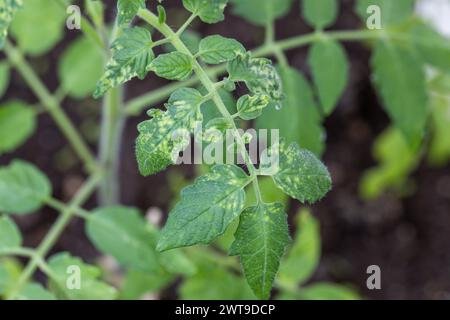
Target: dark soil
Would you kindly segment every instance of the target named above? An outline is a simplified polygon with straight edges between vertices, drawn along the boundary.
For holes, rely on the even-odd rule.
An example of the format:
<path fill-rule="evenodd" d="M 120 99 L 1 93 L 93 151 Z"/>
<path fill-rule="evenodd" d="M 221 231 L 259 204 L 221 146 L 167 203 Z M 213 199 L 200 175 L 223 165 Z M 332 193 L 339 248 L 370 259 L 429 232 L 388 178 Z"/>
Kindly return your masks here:
<path fill-rule="evenodd" d="M 375 164 L 371 154 L 371 147 L 375 137 L 387 127 L 389 122 L 379 103 L 371 85 L 369 69 L 370 53 L 362 44 L 345 44 L 351 60 L 351 82 L 335 113 L 326 122 L 327 134 L 327 149 L 324 159 L 333 176 L 334 188 L 325 199 L 313 207 L 313 211 L 320 220 L 323 243 L 322 262 L 313 280 L 335 281 L 352 285 L 366 297 L 377 299 L 427 299 L 450 298 L 450 167 L 440 168 L 431 168 L 424 164 L 413 174 L 417 192 L 401 200 L 393 193 L 389 193 L 372 202 L 363 202 L 358 196 L 358 184 L 364 171 Z M 42 114 L 39 120 L 39 129 L 31 139 L 15 153 L 0 158 L 0 164 L 7 164 L 12 158 L 21 158 L 32 162 L 46 172 L 53 182 L 55 198 L 69 200 L 85 176 L 80 165 L 76 163 L 67 171 L 62 170 L 56 155 L 68 145 L 48 115 Z M 123 204 L 136 206 L 144 210 L 153 206 L 166 209 L 172 195 L 167 183 L 167 172 L 146 178 L 139 176 L 134 157 L 134 143 L 136 136 L 136 124 L 146 116 L 128 120 L 123 142 L 121 178 Z M 256 47 L 264 37 L 263 31 L 236 17 L 228 16 L 227 22 L 214 25 L 198 25 L 196 29 L 205 35 L 217 33 L 238 39 L 248 48 Z M 98 253 L 84 236 L 82 221 L 73 221 L 52 251 L 69 251 L 88 260 L 94 259 Z M 40 213 L 17 218 L 28 246 L 36 246 L 54 221 L 56 213 L 49 209 L 43 209 Z M 64 42 L 60 44 L 48 56 L 32 59 L 35 65 L 51 90 L 57 88 L 56 63 L 58 57 L 67 44 L 75 37 L 74 32 L 68 32 Z M 277 38 L 280 39 L 312 31 L 299 18 L 298 0 L 290 15 L 277 24 Z M 99 107 L 94 101 L 81 103 L 67 99 L 63 104 L 70 117 L 80 126 L 86 115 L 94 120 L 98 117 Z M 34 96 L 25 86 L 19 75 L 15 72 L 5 100 L 15 98 L 36 103 Z M 150 76 L 146 82 L 133 81 L 128 87 L 127 98 L 131 98 L 165 84 L 164 80 Z M 359 22 L 352 10 L 353 1 L 343 0 L 343 9 L 335 29 L 358 28 Z M 371 291 L 366 288 L 366 268 L 373 264 L 380 265 L 382 274 L 382 289 Z M 307 48 L 287 52 L 290 63 L 308 75 L 309 71 L 306 64 Z M 93 197 L 85 208 L 95 207 L 96 202 Z M 171 7 L 169 17 L 177 10 Z M 191 175 L 190 170 L 184 167 L 187 176 Z M 69 154 L 68 158 L 76 161 L 75 156 Z M 170 5 L 175 1 L 164 1 Z M 296 203 L 291 213 L 295 213 Z"/>

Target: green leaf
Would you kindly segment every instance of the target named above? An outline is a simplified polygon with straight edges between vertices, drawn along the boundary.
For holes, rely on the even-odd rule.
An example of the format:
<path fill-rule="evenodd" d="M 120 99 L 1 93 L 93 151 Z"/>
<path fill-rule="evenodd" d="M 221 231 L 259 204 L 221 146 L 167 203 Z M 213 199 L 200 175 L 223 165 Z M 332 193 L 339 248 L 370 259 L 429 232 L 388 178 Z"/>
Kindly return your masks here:
<path fill-rule="evenodd" d="M 299 293 L 299 298 L 303 300 L 356 300 L 360 299 L 359 295 L 354 291 L 346 286 L 330 283 L 317 283 L 301 289 Z"/>
<path fill-rule="evenodd" d="M 133 270 L 129 270 L 126 274 L 124 278 L 122 287 L 120 291 L 120 299 L 129 300 L 138 300 L 142 299 L 145 294 L 150 293 L 155 293 L 163 289 L 175 280 L 175 277 L 171 274 L 164 272 L 154 273 L 142 272 Z"/>
<path fill-rule="evenodd" d="M 286 98 L 283 102 L 283 107 L 280 111 L 273 108 L 266 108 L 261 116 L 256 121 L 256 129 L 278 129 L 281 137 L 285 138 L 288 143 L 297 142 L 301 147 L 311 151 L 320 156 L 325 148 L 325 133 L 321 123 L 322 121 L 318 107 L 316 104 L 309 84 L 303 75 L 296 69 L 286 66 L 280 66 L 278 69 L 281 77 Z"/>
<path fill-rule="evenodd" d="M 348 82 L 349 74 L 349 68 L 348 59 L 344 49 L 340 43 L 330 40 L 326 40 L 324 41 L 316 42 L 310 49 L 308 60 L 310 66 L 315 85 L 317 89 L 321 104 L 326 115 L 328 115 L 332 113 L 344 91 Z"/>
<path fill-rule="evenodd" d="M 433 134 L 429 149 L 429 161 L 433 164 L 442 166 L 447 164 L 450 158 L 450 114 L 449 95 L 450 91 L 447 91 L 445 96 L 433 96 L 430 103 Z"/>
<path fill-rule="evenodd" d="M 114 42 L 112 46 L 112 57 L 107 64 L 105 73 L 98 83 L 93 97 L 99 98 L 110 89 L 126 82 L 135 77 L 142 79 L 146 76 L 149 67 L 154 57 L 152 46 L 153 45 L 150 32 L 144 28 L 134 27 L 133 28 L 125 29 L 122 34 Z"/>
<path fill-rule="evenodd" d="M 276 186 L 272 178 L 262 176 L 258 178 L 258 182 L 261 194 L 262 194 L 265 202 L 280 202 L 285 207 L 289 207 L 289 197 L 281 190 Z M 255 205 L 258 201 L 253 188 L 248 188 L 246 196 L 247 200 L 246 202 L 246 206 L 251 206 Z"/>
<path fill-rule="evenodd" d="M 19 101 L 10 101 L 0 106 L 0 154 L 13 151 L 20 146 L 32 135 L 36 128 L 36 114 L 32 108 L 31 108 L 23 102 Z"/>
<path fill-rule="evenodd" d="M 320 30 L 330 26 L 335 22 L 337 17 L 338 11 L 338 4 L 336 0 L 302 0 L 302 8 L 303 16 L 307 23 L 315 28 Z"/>
<path fill-rule="evenodd" d="M 239 117 L 245 120 L 250 120 L 254 119 L 258 117 L 262 114 L 263 109 L 269 105 L 270 101 L 270 97 L 266 95 L 259 94 L 254 96 L 245 95 L 240 98 L 237 103 L 237 108 L 239 115 Z"/>
<path fill-rule="evenodd" d="M 414 147 L 419 143 L 423 136 L 427 119 L 427 97 L 425 81 L 425 77 L 422 65 L 413 53 L 393 43 L 381 41 L 377 45 L 371 62 L 374 73 L 375 84 L 382 99 L 386 110 L 396 127 L 400 129 L 410 144 Z"/>
<path fill-rule="evenodd" d="M 146 0 L 118 0 L 117 2 L 118 22 L 120 26 L 129 25 L 132 21 L 140 8 L 145 8 L 145 4 Z"/>
<path fill-rule="evenodd" d="M 149 65 L 148 70 L 156 73 L 160 77 L 165 78 L 171 80 L 184 80 L 188 78 L 191 74 L 193 70 L 192 60 L 190 56 L 180 52 L 173 52 L 169 53 L 160 55 Z"/>
<path fill-rule="evenodd" d="M 409 176 L 417 166 L 421 158 L 419 153 L 415 150 L 411 149 L 404 137 L 398 129 L 394 128 L 389 128 L 376 139 L 373 148 L 374 157 L 377 161 L 378 165 L 370 169 L 365 172 L 360 183 L 360 190 L 361 196 L 365 199 L 373 199 L 378 197 L 384 192 L 390 189 L 399 189 L 404 186 Z"/>
<path fill-rule="evenodd" d="M 270 0 L 231 0 L 234 4 L 233 13 L 244 18 L 254 24 L 263 26 L 277 19 L 282 17 L 288 13 L 290 9 L 292 4 L 292 0 L 276 0 L 278 1 Z"/>
<path fill-rule="evenodd" d="M 209 263 L 209 267 L 205 266 L 194 276 L 186 279 L 182 284 L 180 288 L 180 297 L 184 300 L 246 300 L 255 299 L 248 285 L 243 278 L 238 277 L 229 271 L 215 264 Z"/>
<path fill-rule="evenodd" d="M 102 252 L 112 256 L 123 266 L 137 270 L 149 272 L 153 272 L 159 269 L 159 255 L 155 249 L 157 238 L 157 233 L 150 229 L 147 225 L 145 220 L 139 213 L 138 209 L 117 206 L 115 207 L 101 208 L 94 211 L 87 221 L 86 230 L 89 238 L 97 248 Z"/>
<path fill-rule="evenodd" d="M 424 24 L 420 24 L 411 30 L 412 41 L 422 58 L 425 62 L 430 64 L 443 71 L 450 73 L 450 46 L 447 38 L 445 38 L 435 31 L 430 27 Z"/>
<path fill-rule="evenodd" d="M 304 209 L 299 212 L 297 219 L 297 230 L 295 240 L 284 260 L 282 261 L 279 274 L 279 282 L 292 286 L 293 284 L 300 285 L 306 282 L 313 274 L 316 270 L 318 266 L 320 258 L 321 248 L 320 230 L 319 221 L 314 218 L 309 210 Z"/>
<path fill-rule="evenodd" d="M 273 177 L 275 184 L 287 194 L 303 203 L 306 202 L 312 203 L 317 201 L 324 197 L 327 192 L 331 189 L 331 178 L 327 169 L 324 165 L 314 154 L 309 151 L 302 149 L 295 143 L 286 146 L 285 142 L 281 141 L 280 145 L 273 145 L 270 151 L 275 158 L 278 152 L 279 162 Z"/>
<path fill-rule="evenodd" d="M 198 54 L 205 63 L 212 64 L 218 64 L 230 61 L 236 58 L 237 54 L 242 54 L 246 52 L 245 48 L 237 41 L 233 39 L 226 38 L 219 35 L 213 35 L 205 38 L 200 42 Z"/>
<path fill-rule="evenodd" d="M 138 127 L 140 134 L 137 139 L 136 146 L 136 155 L 140 171 L 142 175 L 147 176 L 162 171 L 170 165 L 175 163 L 179 153 L 185 149 L 190 142 L 186 134 L 193 132 L 197 122 L 202 122 L 202 116 L 200 108 L 202 100 L 202 95 L 195 89 L 182 88 L 174 92 L 169 100 L 167 107 L 167 111 L 161 112 L 150 120 L 142 122 Z"/>
<path fill-rule="evenodd" d="M 64 7 L 60 5 L 57 1 L 39 0 L 26 0 L 22 10 L 18 11 L 11 25 L 11 33 L 17 41 L 20 48 L 23 52 L 33 55 L 41 55 L 52 49 L 55 44 L 61 40 L 64 34 L 65 23 L 67 16 Z"/>
<path fill-rule="evenodd" d="M 235 234 L 235 240 L 230 249 L 230 255 L 240 255 L 241 261 L 247 281 L 255 294 L 260 299 L 269 299 L 272 284 L 279 267 L 279 263 L 290 240 L 287 222 L 287 216 L 284 211 L 283 207 L 280 203 L 262 204 L 245 209 L 240 218 L 239 226 Z"/>
<path fill-rule="evenodd" d="M 262 94 L 270 96 L 275 104 L 280 104 L 284 97 L 281 79 L 275 67 L 274 67 L 269 59 L 261 58 L 252 58 L 250 53 L 238 54 L 238 56 L 228 64 L 228 72 L 230 76 L 230 80 L 237 82 L 245 82 L 249 90 L 253 94 Z"/>
<path fill-rule="evenodd" d="M 4 216 L 0 216 L 0 251 L 6 249 L 16 248 L 21 247 L 22 241 L 22 237 L 18 228 L 11 218 Z"/>
<path fill-rule="evenodd" d="M 71 44 L 64 52 L 60 60 L 59 59 L 58 72 L 59 78 L 63 87 L 70 96 L 76 98 L 83 98 L 92 94 L 95 90 L 97 81 L 103 74 L 103 57 L 102 53 L 96 45 L 86 37 L 82 36 L 73 42 Z"/>
<path fill-rule="evenodd" d="M 16 259 L 7 257 L 0 260 L 0 297 L 3 296 L 3 297 L 7 296 L 9 292 L 14 286 L 17 282 L 22 273 L 22 265 Z"/>
<path fill-rule="evenodd" d="M 117 295 L 116 289 L 99 280 L 101 273 L 100 269 L 98 268 L 84 263 L 81 259 L 74 257 L 67 253 L 59 253 L 49 258 L 48 265 L 52 274 L 50 282 L 50 286 L 54 287 L 57 294 L 58 298 L 67 298 L 71 300 L 113 300 Z M 81 284 L 80 289 L 69 289 L 67 285 L 70 276 L 76 276 L 76 274 L 68 273 L 69 267 L 78 267 L 80 272 L 81 280 Z"/>
<path fill-rule="evenodd" d="M 56 298 L 53 294 L 37 283 L 29 283 L 24 286 L 24 288 L 18 293 L 17 298 L 19 300 L 56 300 Z"/>
<path fill-rule="evenodd" d="M 10 67 L 8 62 L 0 62 L 0 97 L 2 97 L 5 93 L 9 85 L 10 79 Z"/>
<path fill-rule="evenodd" d="M 245 201 L 245 193 L 243 189 L 249 182 L 249 178 L 242 169 L 233 165 L 217 165 L 207 174 L 198 178 L 194 184 L 183 189 L 181 193 L 182 199 L 171 212 L 167 222 L 161 233 L 161 237 L 158 243 L 157 249 L 161 251 L 198 244 L 208 244 L 224 233 L 229 224 L 239 215 L 243 208 Z"/>
<path fill-rule="evenodd" d="M 372 13 L 367 12 L 369 7 L 373 5 L 378 6 L 380 9 L 382 28 L 401 23 L 413 14 L 415 1 L 416 0 L 357 0 L 356 7 L 356 11 L 362 20 L 366 22 L 369 17 Z"/>
<path fill-rule="evenodd" d="M 23 5 L 23 0 L 0 0 L 0 48 L 2 48 L 7 37 L 9 27 L 18 9 L 20 9 Z"/>
<path fill-rule="evenodd" d="M 51 185 L 47 178 L 33 165 L 19 160 L 14 160 L 9 166 L 0 168 L 0 211 L 8 213 L 24 214 L 32 212 L 40 208 L 43 204 L 44 200 L 51 195 Z"/>
<path fill-rule="evenodd" d="M 223 13 L 226 6 L 227 6 L 228 0 L 183 0 L 183 4 L 186 9 L 192 13 L 198 16 L 203 22 L 211 24 L 219 22 L 225 19 Z"/>

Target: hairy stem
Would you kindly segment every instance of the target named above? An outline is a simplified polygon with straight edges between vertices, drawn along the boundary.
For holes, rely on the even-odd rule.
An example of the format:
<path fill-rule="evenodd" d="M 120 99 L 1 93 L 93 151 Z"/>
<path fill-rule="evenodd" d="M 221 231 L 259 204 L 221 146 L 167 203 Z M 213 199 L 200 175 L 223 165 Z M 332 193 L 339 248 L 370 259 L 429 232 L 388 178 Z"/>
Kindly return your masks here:
<path fill-rule="evenodd" d="M 32 90 L 39 99 L 41 104 L 46 108 L 77 154 L 84 163 L 88 172 L 94 172 L 97 166 L 95 159 L 88 147 L 68 117 L 62 109 L 59 103 L 55 98 L 48 90 L 32 68 L 24 58 L 21 52 L 10 43 L 6 41 L 4 49 L 9 61 L 19 72 Z"/>
<path fill-rule="evenodd" d="M 76 209 L 82 205 L 92 194 L 95 190 L 102 178 L 102 172 L 98 172 L 90 177 L 80 189 L 69 204 L 65 210 L 61 212 L 61 214 L 55 223 L 40 244 L 16 283 L 9 293 L 7 297 L 10 300 L 15 298 L 22 288 L 25 283 L 29 280 L 39 266 L 40 263 L 52 248 L 76 212 Z"/>
<path fill-rule="evenodd" d="M 259 187 L 256 169 L 251 160 L 246 148 L 246 146 L 242 138 L 239 133 L 232 115 L 228 111 L 216 88 L 216 86 L 207 73 L 181 40 L 178 33 L 176 33 L 166 24 L 159 24 L 158 17 L 149 11 L 144 9 L 139 9 L 138 16 L 151 25 L 160 32 L 168 39 L 170 39 L 173 46 L 179 51 L 189 56 L 193 62 L 193 69 L 198 78 L 209 94 L 223 117 L 228 120 L 234 133 L 235 138 L 242 156 L 252 178 L 254 190 L 258 200 L 261 201 L 261 193 Z"/>

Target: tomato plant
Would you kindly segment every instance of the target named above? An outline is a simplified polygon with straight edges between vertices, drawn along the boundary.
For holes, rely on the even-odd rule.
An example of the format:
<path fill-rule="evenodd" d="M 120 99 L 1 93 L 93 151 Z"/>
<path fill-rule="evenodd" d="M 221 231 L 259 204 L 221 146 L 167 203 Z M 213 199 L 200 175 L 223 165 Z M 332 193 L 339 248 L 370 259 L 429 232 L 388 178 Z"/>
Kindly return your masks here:
<path fill-rule="evenodd" d="M 79 17 L 81 36 L 70 44 L 58 63 L 59 88 L 52 93 L 27 58 L 45 54 L 61 40 L 69 1 L 59 0 L 45 7 L 42 0 L 0 0 L 0 22 L 1 42 L 6 59 L 0 66 L 1 84 L 6 89 L 11 68 L 15 69 L 38 100 L 36 109 L 17 99 L 0 106 L 0 153 L 10 153 L 22 145 L 36 130 L 38 110 L 49 114 L 71 146 L 71 150 L 82 162 L 87 178 L 68 204 L 53 197 L 51 181 L 34 164 L 17 159 L 0 168 L 0 242 L 0 255 L 6 257 L 0 265 L 0 294 L 9 299 L 135 299 L 147 292 L 156 292 L 182 278 L 179 294 L 183 298 L 269 299 L 274 285 L 281 299 L 320 299 L 359 298 L 352 289 L 330 283 L 315 283 L 303 286 L 316 269 L 320 256 L 320 237 L 317 220 L 304 208 L 297 218 L 297 233 L 291 240 L 287 211 L 290 197 L 307 206 L 325 197 L 332 187 L 331 175 L 320 158 L 325 150 L 326 135 L 323 123 L 334 111 L 348 85 L 350 62 L 342 42 L 360 41 L 373 51 L 371 63 L 374 85 L 393 126 L 384 136 L 379 159 L 388 163 L 372 177 L 368 174 L 362 181 L 362 192 L 368 197 L 397 182 L 416 166 L 428 132 L 448 130 L 447 122 L 439 116 L 443 108 L 430 107 L 429 97 L 439 89 L 436 83 L 450 68 L 450 48 L 446 40 L 423 21 L 413 15 L 414 0 L 356 0 L 355 11 L 364 25 L 360 30 L 327 31 L 337 20 L 340 4 L 337 0 L 301 0 L 301 18 L 315 31 L 278 41 L 275 22 L 289 13 L 294 0 L 186 0 L 178 1 L 189 15 L 179 28 L 173 29 L 165 1 L 154 3 L 144 0 L 117 0 L 116 18 L 110 24 L 105 20 L 106 4 L 90 0 L 84 2 L 84 15 Z M 150 118 L 137 125 L 136 146 L 136 164 L 142 176 L 155 175 L 178 163 L 180 155 L 194 141 L 213 147 L 215 163 L 202 166 L 197 178 L 183 189 L 162 230 L 142 217 L 139 209 L 120 205 L 120 178 L 120 148 L 125 121 L 166 98 L 164 107 L 150 109 L 147 113 Z M 76 217 L 84 219 L 86 235 L 99 251 L 114 258 L 126 272 L 122 286 L 114 286 L 102 277 L 101 270 L 68 253 L 58 253 L 47 257 L 70 222 Z M 201 37 L 191 28 L 194 23 L 227 25 L 226 15 L 229 4 L 231 13 L 265 29 L 265 40 L 260 47 L 250 50 L 235 39 L 216 34 Z M 84 134 L 62 108 L 63 99 L 90 100 L 89 95 L 102 102 L 98 155 L 93 154 Z M 10 215 L 28 215 L 44 207 L 56 209 L 61 214 L 36 248 L 24 247 L 21 233 Z M 257 129 L 276 129 L 280 136 L 279 142 L 267 143 L 255 162 L 249 146 L 255 137 L 241 131 L 253 125 Z M 138 81 L 146 81 L 151 74 L 174 82 L 125 101 L 125 89 Z M 290 63 L 284 52 L 309 45 L 307 63 L 310 69 L 311 81 Z M 449 144 L 435 139 L 431 153 L 449 156 Z M 31 279 L 38 268 L 47 275 L 48 284 L 45 288 Z M 83 206 L 98 190 L 98 208 L 89 211 Z M 381 12 L 378 28 L 369 27 L 369 21 L 378 17 L 368 9 L 373 6 Z M 393 149 L 404 154 L 401 162 L 388 160 Z M 28 264 L 22 270 L 13 256 L 29 258 Z M 231 162 L 217 156 L 220 150 L 231 155 Z M 424 72 L 430 66 L 436 71 L 432 79 Z M 231 144 L 223 146 L 224 134 L 231 135 Z M 80 287 L 76 289 L 76 269 L 81 273 Z M 196 130 L 199 123 L 205 130 Z"/>

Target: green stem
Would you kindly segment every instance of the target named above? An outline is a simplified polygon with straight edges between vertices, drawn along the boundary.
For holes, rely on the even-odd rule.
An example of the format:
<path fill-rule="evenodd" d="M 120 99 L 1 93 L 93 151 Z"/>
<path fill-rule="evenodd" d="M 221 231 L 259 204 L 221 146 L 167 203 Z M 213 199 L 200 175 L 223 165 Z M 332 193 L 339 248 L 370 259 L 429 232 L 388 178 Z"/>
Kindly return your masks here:
<path fill-rule="evenodd" d="M 253 56 L 257 57 L 272 56 L 280 52 L 286 51 L 304 46 L 316 42 L 325 37 L 338 41 L 355 41 L 377 39 L 381 37 L 379 32 L 371 30 L 351 30 L 347 31 L 325 31 L 320 38 L 316 32 L 304 35 L 297 36 L 283 40 L 270 42 L 253 50 Z M 130 101 L 126 104 L 125 111 L 126 115 L 137 115 L 145 108 L 153 105 L 165 99 L 176 89 L 188 86 L 192 86 L 197 84 L 201 81 L 197 76 L 183 82 L 173 83 L 154 91 L 145 94 Z M 210 67 L 205 71 L 209 76 L 213 78 L 218 76 L 226 71 L 226 65 Z M 273 36 L 269 31 L 266 35 L 267 38 Z M 395 34 L 391 34 L 393 38 L 400 39 Z"/>
<path fill-rule="evenodd" d="M 211 81 L 210 77 L 181 40 L 179 36 L 166 24 L 159 24 L 158 17 L 149 11 L 141 8 L 138 12 L 138 16 L 151 25 L 166 37 L 166 38 L 171 39 L 172 45 L 179 51 L 191 57 L 193 64 L 193 69 L 202 84 L 211 96 L 219 111 L 225 119 L 227 119 L 230 124 L 235 136 L 237 144 L 252 179 L 254 190 L 258 200 L 261 201 L 261 195 L 258 183 L 257 172 L 255 166 L 254 166 L 246 149 L 245 143 L 239 133 L 232 115 L 228 111 L 222 99 L 219 94 L 215 84 Z"/>
<path fill-rule="evenodd" d="M 34 254 L 14 286 L 8 294 L 8 299 L 14 299 L 24 285 L 31 277 L 40 263 L 54 245 L 76 212 L 76 208 L 80 207 L 91 195 L 95 190 L 102 178 L 102 171 L 91 176 L 80 189 L 69 204 L 67 208 L 63 211 L 57 220 L 38 247 Z"/>
<path fill-rule="evenodd" d="M 99 192 L 98 196 L 100 205 L 112 205 L 117 204 L 120 200 L 120 186 L 119 182 L 120 160 L 120 154 L 123 130 L 125 126 L 125 118 L 122 112 L 123 90 L 122 86 L 110 90 L 105 96 L 103 102 L 102 115 L 102 119 L 99 149 L 99 160 L 106 173 L 102 182 L 99 188 Z"/>
<path fill-rule="evenodd" d="M 94 172 L 97 167 L 95 159 L 88 147 L 66 114 L 65 114 L 57 100 L 52 95 L 44 85 L 18 49 L 8 42 L 6 42 L 4 49 L 7 56 L 12 65 L 17 69 L 32 90 L 39 99 L 41 104 L 45 107 L 70 143 L 77 154 L 83 161 L 88 172 Z"/>

